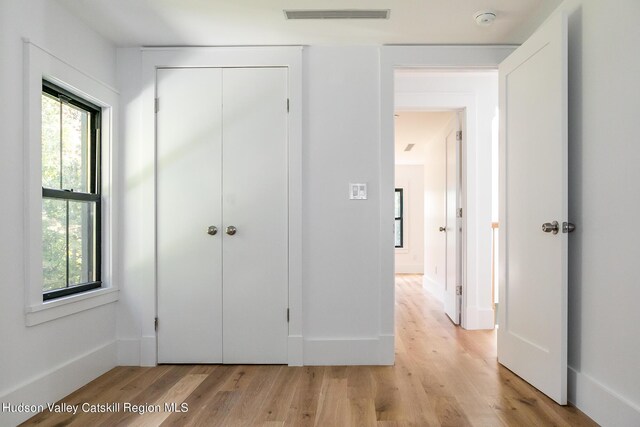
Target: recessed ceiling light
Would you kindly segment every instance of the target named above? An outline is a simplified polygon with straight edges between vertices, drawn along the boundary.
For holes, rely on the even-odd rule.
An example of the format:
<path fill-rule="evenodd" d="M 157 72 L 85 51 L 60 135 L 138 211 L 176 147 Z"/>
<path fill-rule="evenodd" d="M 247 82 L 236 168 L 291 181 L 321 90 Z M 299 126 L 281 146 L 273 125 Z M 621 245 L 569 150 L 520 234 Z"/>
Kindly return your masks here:
<path fill-rule="evenodd" d="M 374 10 L 358 9 L 345 9 L 343 10 L 284 10 L 286 19 L 357 19 L 389 19 L 390 13 L 389 9 Z"/>
<path fill-rule="evenodd" d="M 484 10 L 486 11 L 479 11 L 474 14 L 474 18 L 476 22 L 479 26 L 488 26 L 492 24 L 496 18 L 496 13 L 492 11 Z"/>

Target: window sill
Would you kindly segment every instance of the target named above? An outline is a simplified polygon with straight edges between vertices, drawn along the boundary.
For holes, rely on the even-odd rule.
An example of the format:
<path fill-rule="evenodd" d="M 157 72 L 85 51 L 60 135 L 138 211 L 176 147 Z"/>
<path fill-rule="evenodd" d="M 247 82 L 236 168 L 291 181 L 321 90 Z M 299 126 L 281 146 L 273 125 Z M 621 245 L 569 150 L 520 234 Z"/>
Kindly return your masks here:
<path fill-rule="evenodd" d="M 66 316 L 114 302 L 118 300 L 118 289 L 110 288 L 102 288 L 96 290 L 57 299 L 39 304 L 26 307 L 25 312 L 25 320 L 26 326 L 33 326 Z"/>

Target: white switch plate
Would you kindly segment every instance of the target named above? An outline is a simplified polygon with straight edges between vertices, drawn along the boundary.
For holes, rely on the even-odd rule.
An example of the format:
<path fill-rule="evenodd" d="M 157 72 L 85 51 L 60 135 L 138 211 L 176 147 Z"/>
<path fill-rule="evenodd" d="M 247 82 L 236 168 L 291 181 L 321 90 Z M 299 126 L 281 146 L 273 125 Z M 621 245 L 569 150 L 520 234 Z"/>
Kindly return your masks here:
<path fill-rule="evenodd" d="M 349 198 L 352 200 L 367 200 L 367 183 L 349 183 Z"/>

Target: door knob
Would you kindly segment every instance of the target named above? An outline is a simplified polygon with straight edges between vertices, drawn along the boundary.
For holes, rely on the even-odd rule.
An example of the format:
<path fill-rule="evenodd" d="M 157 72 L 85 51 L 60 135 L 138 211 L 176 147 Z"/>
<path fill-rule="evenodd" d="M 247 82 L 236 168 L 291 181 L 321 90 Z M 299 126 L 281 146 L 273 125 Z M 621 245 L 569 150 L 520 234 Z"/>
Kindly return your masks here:
<path fill-rule="evenodd" d="M 556 220 L 551 223 L 544 223 L 542 226 L 542 231 L 546 233 L 558 234 L 559 230 L 559 224 Z"/>
<path fill-rule="evenodd" d="M 209 226 L 207 232 L 210 235 L 216 235 L 218 230 L 217 231 L 217 227 L 213 226 Z"/>
<path fill-rule="evenodd" d="M 237 230 L 235 226 L 228 226 L 226 229 L 226 233 L 229 235 L 233 235 L 236 234 Z"/>
<path fill-rule="evenodd" d="M 439 227 L 439 231 L 442 232 L 446 232 L 446 227 Z"/>
<path fill-rule="evenodd" d="M 570 233 L 576 230 L 574 229 L 576 228 L 574 224 L 569 222 L 563 222 L 563 224 L 562 229 L 563 233 Z"/>

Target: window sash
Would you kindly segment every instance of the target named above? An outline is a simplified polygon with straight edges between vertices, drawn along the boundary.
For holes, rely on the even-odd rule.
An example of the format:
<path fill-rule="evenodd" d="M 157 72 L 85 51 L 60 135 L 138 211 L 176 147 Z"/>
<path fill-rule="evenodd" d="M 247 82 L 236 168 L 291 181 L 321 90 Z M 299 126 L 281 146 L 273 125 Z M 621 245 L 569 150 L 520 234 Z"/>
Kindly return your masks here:
<path fill-rule="evenodd" d="M 398 220 L 400 225 L 399 230 L 397 228 L 395 232 L 399 233 L 399 245 L 395 245 L 395 248 L 404 248 L 404 237 L 403 239 L 404 231 L 404 214 L 403 210 L 404 206 L 403 188 L 395 188 L 395 194 L 399 196 L 399 216 L 395 216 L 395 220 L 394 225 L 398 223 Z M 395 214 L 395 205 L 394 207 L 394 216 Z M 394 201 L 396 200 L 394 197 Z M 394 241 L 398 239 L 394 239 Z"/>
<path fill-rule="evenodd" d="M 102 233 L 101 220 L 101 187 L 100 134 L 101 112 L 100 108 L 43 79 L 42 86 L 42 93 L 62 103 L 66 103 L 88 112 L 90 116 L 89 128 L 89 137 L 86 143 L 89 151 L 88 178 L 87 192 L 74 191 L 70 189 L 57 189 L 42 187 L 42 198 L 94 203 L 95 225 L 89 229 L 95 242 L 93 253 L 95 260 L 93 281 L 71 285 L 68 281 L 68 276 L 64 287 L 52 290 L 42 291 L 44 301 L 50 300 L 102 287 L 101 274 L 101 237 Z"/>

